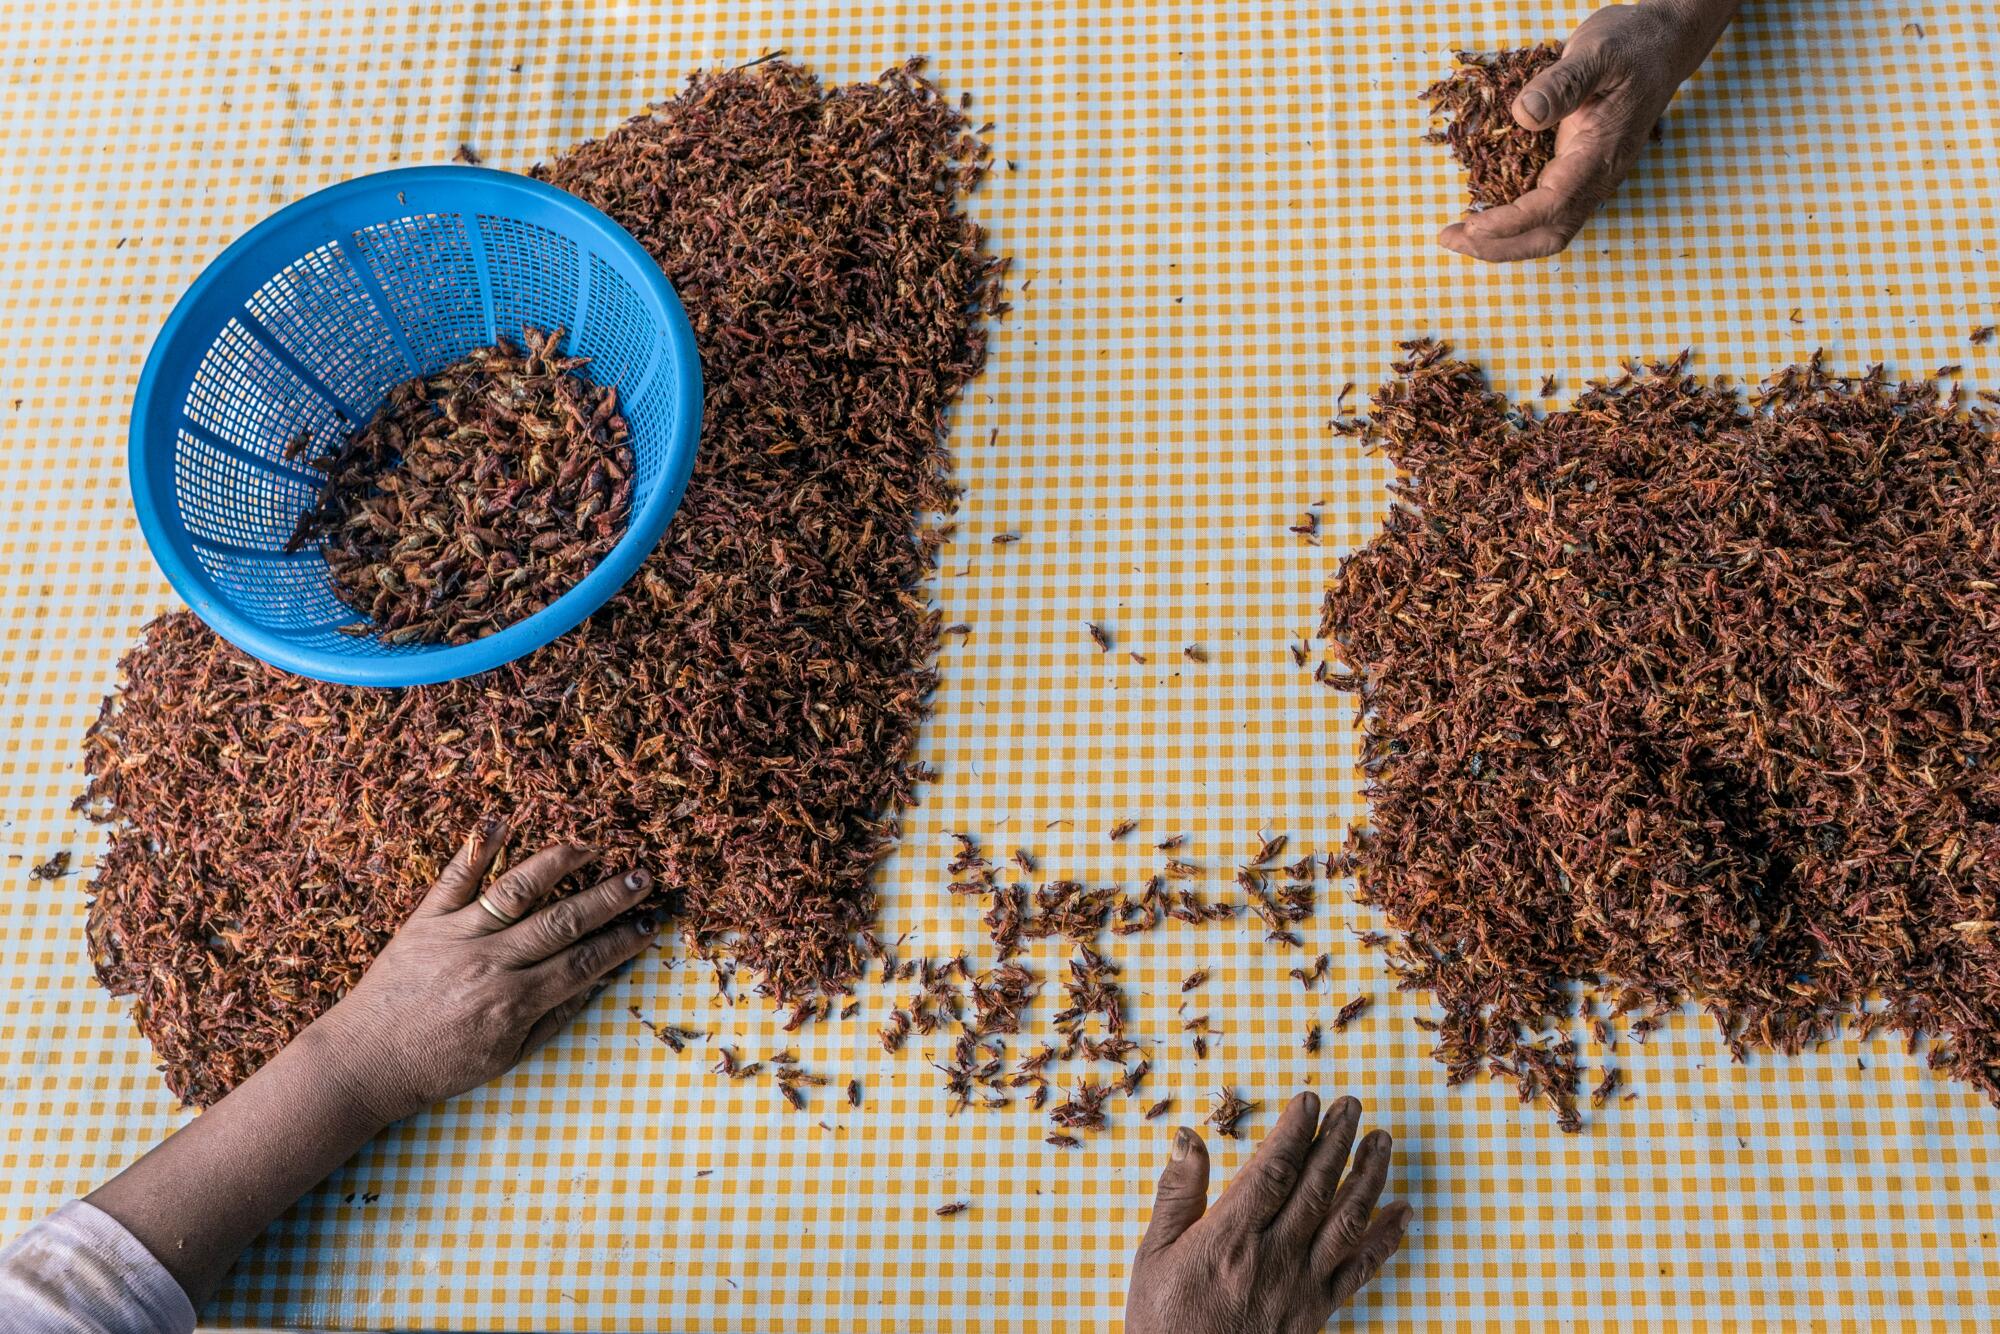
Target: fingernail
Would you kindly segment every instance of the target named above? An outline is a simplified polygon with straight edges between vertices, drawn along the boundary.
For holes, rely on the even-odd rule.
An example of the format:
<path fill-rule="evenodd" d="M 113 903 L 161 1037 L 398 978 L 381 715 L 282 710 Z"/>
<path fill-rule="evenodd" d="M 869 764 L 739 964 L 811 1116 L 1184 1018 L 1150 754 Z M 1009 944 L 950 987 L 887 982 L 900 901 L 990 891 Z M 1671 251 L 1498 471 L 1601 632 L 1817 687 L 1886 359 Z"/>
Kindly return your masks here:
<path fill-rule="evenodd" d="M 636 927 L 642 934 L 651 935 L 657 931 L 658 925 L 655 918 L 648 913 L 636 919 Z"/>
<path fill-rule="evenodd" d="M 625 878 L 625 885 L 628 890 L 635 892 L 643 891 L 651 882 L 651 876 L 642 868 L 631 871 Z"/>
<path fill-rule="evenodd" d="M 1191 1132 L 1184 1126 L 1176 1129 L 1171 1156 L 1173 1161 L 1178 1162 L 1186 1159 L 1192 1149 L 1193 1137 Z"/>
<path fill-rule="evenodd" d="M 1341 1097 L 1337 1109 L 1337 1114 L 1346 1119 L 1357 1120 L 1362 1109 L 1358 1099 L 1350 1095 Z"/>
<path fill-rule="evenodd" d="M 1522 94 L 1520 104 L 1523 111 L 1538 123 L 1545 122 L 1550 113 L 1551 107 L 1547 97 L 1539 91 L 1532 89 Z"/>
<path fill-rule="evenodd" d="M 1300 1095 L 1305 1107 L 1306 1115 L 1309 1121 L 1316 1124 L 1319 1118 L 1321 1107 L 1318 1096 L 1310 1090 Z"/>

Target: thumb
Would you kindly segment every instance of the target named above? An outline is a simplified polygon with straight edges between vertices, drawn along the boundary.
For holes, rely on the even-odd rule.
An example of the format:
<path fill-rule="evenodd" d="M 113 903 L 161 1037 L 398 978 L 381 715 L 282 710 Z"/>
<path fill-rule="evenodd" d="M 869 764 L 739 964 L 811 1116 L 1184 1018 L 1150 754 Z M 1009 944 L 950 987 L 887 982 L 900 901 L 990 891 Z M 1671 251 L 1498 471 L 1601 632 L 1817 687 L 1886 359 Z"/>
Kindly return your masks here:
<path fill-rule="evenodd" d="M 1514 100 L 1511 110 L 1516 123 L 1530 130 L 1548 130 L 1576 110 L 1592 93 L 1602 78 L 1604 62 L 1595 47 L 1581 51 L 1567 50 L 1561 58 L 1534 78 Z"/>
<path fill-rule="evenodd" d="M 1151 1217 L 1140 1247 L 1141 1251 L 1155 1251 L 1169 1246 L 1202 1217 L 1206 1210 L 1211 1164 L 1201 1136 L 1186 1126 L 1176 1129 L 1171 1158 L 1159 1178 Z"/>

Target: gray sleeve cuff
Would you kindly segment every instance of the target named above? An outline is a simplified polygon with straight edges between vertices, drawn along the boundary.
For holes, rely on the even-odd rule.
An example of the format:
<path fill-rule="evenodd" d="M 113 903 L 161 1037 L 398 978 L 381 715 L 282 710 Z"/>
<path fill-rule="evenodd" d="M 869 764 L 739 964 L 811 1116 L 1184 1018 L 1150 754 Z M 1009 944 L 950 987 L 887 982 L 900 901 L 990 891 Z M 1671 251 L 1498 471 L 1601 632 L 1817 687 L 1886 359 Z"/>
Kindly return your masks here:
<path fill-rule="evenodd" d="M 84 1201 L 72 1201 L 0 1250 L 0 1309 L 13 1312 L 9 1329 L 25 1334 L 192 1334 L 197 1314 L 184 1291 L 158 1260 L 114 1218 Z"/>

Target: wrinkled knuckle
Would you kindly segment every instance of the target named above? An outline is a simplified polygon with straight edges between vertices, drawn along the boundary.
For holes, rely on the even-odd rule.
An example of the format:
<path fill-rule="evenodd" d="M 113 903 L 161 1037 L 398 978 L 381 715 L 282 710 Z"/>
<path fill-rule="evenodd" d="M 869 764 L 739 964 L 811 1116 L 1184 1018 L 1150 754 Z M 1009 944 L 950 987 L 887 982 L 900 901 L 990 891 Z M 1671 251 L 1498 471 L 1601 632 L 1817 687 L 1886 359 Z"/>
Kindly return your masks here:
<path fill-rule="evenodd" d="M 1362 1209 L 1349 1205 L 1334 1220 L 1333 1235 L 1342 1252 L 1350 1252 L 1361 1243 L 1366 1231 L 1366 1221 Z"/>
<path fill-rule="evenodd" d="M 528 877 L 518 867 L 503 872 L 493 883 L 488 893 L 489 898 L 504 906 L 524 904 L 533 896 L 534 888 Z"/>
<path fill-rule="evenodd" d="M 1297 1175 L 1297 1163 L 1288 1155 L 1274 1155 L 1261 1166 L 1256 1178 L 1256 1186 L 1260 1193 L 1268 1197 L 1281 1198 L 1289 1194 Z"/>
<path fill-rule="evenodd" d="M 1323 1214 L 1330 1204 L 1331 1196 L 1331 1189 L 1323 1180 L 1309 1179 L 1300 1186 L 1297 1197 L 1306 1210 L 1314 1215 Z"/>
<path fill-rule="evenodd" d="M 578 946 L 566 956 L 566 974 L 570 982 L 580 985 L 589 982 L 605 969 L 608 964 L 606 944 L 600 939 L 594 939 Z"/>
<path fill-rule="evenodd" d="M 544 929 L 549 945 L 558 948 L 568 946 L 582 939 L 586 930 L 583 914 L 577 900 L 573 898 L 564 900 L 550 907 L 544 914 Z"/>

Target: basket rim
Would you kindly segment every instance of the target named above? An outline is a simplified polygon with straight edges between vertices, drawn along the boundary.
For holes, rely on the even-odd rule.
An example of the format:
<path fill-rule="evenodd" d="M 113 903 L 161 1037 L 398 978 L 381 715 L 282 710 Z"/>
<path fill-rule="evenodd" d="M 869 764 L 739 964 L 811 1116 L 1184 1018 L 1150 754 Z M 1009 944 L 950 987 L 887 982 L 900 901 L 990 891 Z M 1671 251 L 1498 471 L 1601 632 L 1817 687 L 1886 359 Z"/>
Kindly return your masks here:
<path fill-rule="evenodd" d="M 504 665 L 567 634 L 619 591 L 652 553 L 677 509 L 692 471 L 700 433 L 703 399 L 701 366 L 691 327 L 671 281 L 650 254 L 621 225 L 589 203 L 555 186 L 517 173 L 457 164 L 397 168 L 353 177 L 305 195 L 265 217 L 214 257 L 177 301 L 152 343 L 134 395 L 127 442 L 128 488 L 148 550 L 177 595 L 210 627 L 238 648 L 269 665 L 317 680 L 357 686 L 400 687 L 463 679 Z M 675 427 L 666 443 L 665 476 L 642 509 L 632 513 L 620 541 L 579 582 L 539 612 L 471 643 L 375 656 L 346 656 L 302 647 L 243 616 L 178 542 L 160 510 L 162 498 L 150 481 L 149 461 L 177 427 L 183 399 L 161 393 L 168 362 L 196 333 L 212 341 L 217 331 L 194 328 L 213 290 L 233 277 L 248 256 L 279 236 L 317 221 L 320 212 L 356 197 L 418 186 L 459 189 L 469 186 L 487 197 L 452 209 L 407 205 L 408 212 L 502 212 L 493 195 L 510 191 L 565 213 L 625 259 L 664 315 L 666 368 L 674 374 Z M 322 242 L 313 241 L 294 260 Z"/>

